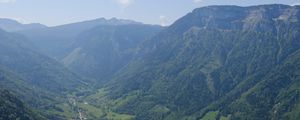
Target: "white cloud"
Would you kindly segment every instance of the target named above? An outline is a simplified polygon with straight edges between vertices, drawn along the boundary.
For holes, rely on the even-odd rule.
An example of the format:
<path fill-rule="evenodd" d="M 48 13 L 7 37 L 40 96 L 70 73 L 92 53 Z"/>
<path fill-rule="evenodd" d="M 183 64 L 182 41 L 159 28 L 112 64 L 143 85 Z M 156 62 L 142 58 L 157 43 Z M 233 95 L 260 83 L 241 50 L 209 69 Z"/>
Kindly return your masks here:
<path fill-rule="evenodd" d="M 25 20 L 26 19 L 21 18 L 15 18 L 13 19 L 23 24 L 27 24 L 30 23 Z"/>
<path fill-rule="evenodd" d="M 169 21 L 167 17 L 163 15 L 159 16 L 159 18 L 161 27 L 162 26 L 167 26 Z"/>
<path fill-rule="evenodd" d="M 194 0 L 194 3 L 199 3 L 203 2 L 203 0 Z"/>
<path fill-rule="evenodd" d="M 300 5 L 300 2 L 296 3 L 293 3 L 292 6 L 299 5 Z"/>
<path fill-rule="evenodd" d="M 134 1 L 135 0 L 117 0 L 118 4 L 119 4 L 123 7 L 125 8 L 131 5 Z"/>
<path fill-rule="evenodd" d="M 0 3 L 12 3 L 16 2 L 16 0 L 0 0 Z"/>

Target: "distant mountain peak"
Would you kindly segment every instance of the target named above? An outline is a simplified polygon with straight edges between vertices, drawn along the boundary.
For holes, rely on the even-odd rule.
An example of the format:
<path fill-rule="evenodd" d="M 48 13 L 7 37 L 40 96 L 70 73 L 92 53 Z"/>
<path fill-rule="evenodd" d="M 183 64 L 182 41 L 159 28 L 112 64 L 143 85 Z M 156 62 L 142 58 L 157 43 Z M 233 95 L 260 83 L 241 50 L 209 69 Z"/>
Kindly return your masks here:
<path fill-rule="evenodd" d="M 134 21 L 134 20 L 125 19 L 121 19 L 114 17 L 109 19 L 105 18 L 99 18 L 91 20 L 90 20 L 79 22 L 77 23 L 89 23 L 93 22 L 97 23 L 101 25 L 101 24 L 112 25 L 121 25 L 125 24 L 123 25 L 128 24 L 142 24 L 144 23 Z M 74 24 L 78 24 L 76 23 L 71 23 Z"/>
<path fill-rule="evenodd" d="M 52 27 L 63 27 L 67 26 L 82 25 L 93 25 L 91 26 L 100 25 L 118 25 L 133 24 L 142 24 L 144 23 L 133 21 L 135 20 L 122 19 L 116 18 L 114 17 L 109 19 L 102 17 L 103 18 L 99 18 L 88 20 L 77 22 L 66 24 L 55 26 Z"/>
<path fill-rule="evenodd" d="M 123 19 L 119 19 L 114 17 L 110 19 L 107 19 L 107 21 L 114 23 L 119 22 L 117 23 L 126 24 L 142 24 L 144 23 L 134 21 L 134 20 Z"/>
<path fill-rule="evenodd" d="M 39 23 L 33 23 L 25 24 L 21 23 L 16 20 L 11 19 L 7 18 L 0 18 L 0 28 L 4 30 L 9 32 L 13 32 L 22 30 L 37 29 L 41 28 L 45 28 L 48 27 Z"/>

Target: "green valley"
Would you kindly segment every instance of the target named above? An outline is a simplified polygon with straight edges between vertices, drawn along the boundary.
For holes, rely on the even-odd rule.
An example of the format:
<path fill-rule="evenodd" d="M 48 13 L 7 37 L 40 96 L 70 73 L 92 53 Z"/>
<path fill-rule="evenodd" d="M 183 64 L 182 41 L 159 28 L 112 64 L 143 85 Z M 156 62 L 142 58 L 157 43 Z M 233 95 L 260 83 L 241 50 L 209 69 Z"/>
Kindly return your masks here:
<path fill-rule="evenodd" d="M 22 24 L 12 20 L 0 20 L 0 49 L 0 120 L 138 120 L 296 120 L 300 119 L 300 6 L 296 5 L 270 4 L 244 7 L 229 5 L 214 5 L 197 8 L 179 19 L 169 26 L 152 25 L 123 19 L 98 19 L 50 27 L 42 25 Z"/>

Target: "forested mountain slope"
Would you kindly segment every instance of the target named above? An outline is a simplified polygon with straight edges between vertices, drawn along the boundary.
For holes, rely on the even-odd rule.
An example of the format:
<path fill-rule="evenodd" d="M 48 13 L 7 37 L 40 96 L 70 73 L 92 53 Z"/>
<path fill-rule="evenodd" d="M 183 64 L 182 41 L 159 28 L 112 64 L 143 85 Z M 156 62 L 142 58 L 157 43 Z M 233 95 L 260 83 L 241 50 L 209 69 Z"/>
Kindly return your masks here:
<path fill-rule="evenodd" d="M 6 90 L 0 89 L 0 119 L 3 120 L 42 120 L 46 118 L 44 118 L 35 112 L 21 101 L 15 96 L 8 91 Z"/>
<path fill-rule="evenodd" d="M 21 35 L 9 33 L 1 30 L 0 33 L 0 65 L 5 68 L 19 75 L 25 79 L 29 83 L 37 86 L 49 91 L 62 93 L 67 90 L 75 90 L 79 86 L 84 85 L 84 81 L 78 76 L 71 72 L 62 65 L 54 60 L 50 58 L 40 54 L 30 49 L 31 45 L 26 42 L 27 39 Z"/>
<path fill-rule="evenodd" d="M 27 30 L 19 31 L 18 32 L 28 37 L 31 42 L 34 43 L 37 48 L 36 50 L 43 54 L 49 56 L 58 60 L 60 60 L 64 57 L 70 52 L 73 50 L 69 48 L 74 42 L 74 41 L 80 33 L 88 30 L 101 25 L 116 25 L 114 26 L 120 25 L 137 24 L 141 24 L 141 23 L 129 20 L 118 19 L 114 18 L 110 19 L 99 18 L 99 19 L 92 20 L 74 23 L 63 25 L 45 28 L 31 30 Z"/>
<path fill-rule="evenodd" d="M 92 87 L 86 87 L 90 84 L 86 80 L 67 69 L 63 65 L 56 61 L 31 49 L 33 45 L 23 36 L 18 34 L 10 33 L 0 30 L 0 87 L 12 92 L 20 99 L 31 107 L 37 110 L 41 111 L 42 114 L 48 118 L 61 119 L 64 119 L 56 113 L 65 112 L 54 107 L 58 104 L 64 103 L 69 100 L 68 95 L 72 95 L 74 93 L 79 93 L 83 89 L 89 89 Z"/>
<path fill-rule="evenodd" d="M 172 25 L 149 40 L 145 41 L 141 46 L 134 60 L 108 83 L 104 89 L 106 95 L 106 99 L 88 98 L 92 101 L 97 101 L 95 104 L 107 101 L 111 104 L 111 109 L 119 113 L 130 114 L 135 116 L 137 120 L 146 119 L 199 119 L 206 115 L 205 113 L 216 115 L 217 119 L 227 117 L 233 119 L 271 119 L 294 118 L 298 119 L 299 107 L 296 106 L 299 102 L 298 67 L 299 56 L 298 53 L 300 46 L 300 28 L 299 23 L 300 11 L 300 6 L 276 5 L 262 5 L 260 6 L 243 7 L 233 6 L 210 6 L 197 9 L 177 21 Z M 285 104 L 289 101 L 294 101 L 290 104 Z"/>
<path fill-rule="evenodd" d="M 111 25 L 102 25 L 91 29 L 84 32 L 80 34 L 72 45 L 71 44 L 72 51 L 62 60 L 65 65 L 70 68 L 74 71 L 80 74 L 90 78 L 97 79 L 98 82 L 103 83 L 103 81 L 107 81 L 112 75 L 121 69 L 129 63 L 137 52 L 137 46 L 147 39 L 151 37 L 162 29 L 160 26 L 146 25 L 137 25 L 117 25 L 119 26 Z"/>

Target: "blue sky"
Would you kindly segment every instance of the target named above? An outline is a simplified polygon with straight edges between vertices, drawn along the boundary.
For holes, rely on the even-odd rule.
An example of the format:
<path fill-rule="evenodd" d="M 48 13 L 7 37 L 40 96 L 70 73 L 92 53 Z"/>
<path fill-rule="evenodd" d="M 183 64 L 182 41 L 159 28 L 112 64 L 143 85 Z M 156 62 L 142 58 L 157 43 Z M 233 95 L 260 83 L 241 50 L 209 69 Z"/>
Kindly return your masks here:
<path fill-rule="evenodd" d="M 291 5 L 300 4 L 300 0 L 0 0 L 0 18 L 10 18 L 15 19 L 24 23 L 33 23 L 31 22 L 46 24 L 44 25 L 52 26 L 81 21 L 99 18 L 103 17 L 108 18 L 116 17 L 117 18 L 130 19 L 141 22 L 149 24 L 157 24 L 168 25 L 172 23 L 177 19 L 183 16 L 194 9 L 199 7 L 211 5 L 236 5 L 245 6 L 263 4 L 286 4 Z"/>

